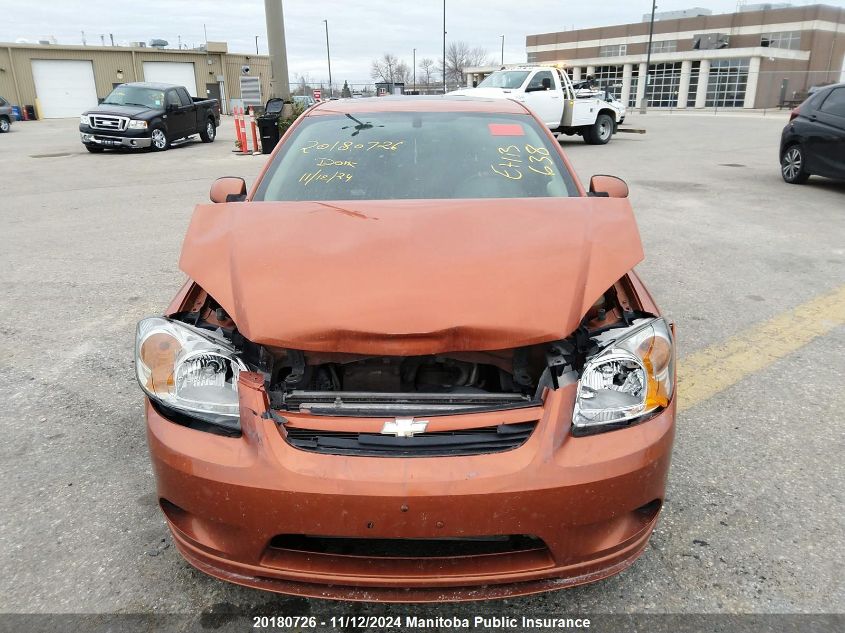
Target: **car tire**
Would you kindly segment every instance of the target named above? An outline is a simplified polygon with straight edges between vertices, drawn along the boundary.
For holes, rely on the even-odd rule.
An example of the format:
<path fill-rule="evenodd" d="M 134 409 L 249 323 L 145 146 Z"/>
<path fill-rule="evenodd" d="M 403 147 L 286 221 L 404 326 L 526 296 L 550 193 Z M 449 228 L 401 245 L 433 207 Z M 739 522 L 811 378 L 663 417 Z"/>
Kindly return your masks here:
<path fill-rule="evenodd" d="M 797 144 L 788 146 L 781 157 L 781 174 L 785 182 L 792 184 L 802 184 L 806 183 L 810 175 L 805 168 L 805 159 L 802 147 Z"/>
<path fill-rule="evenodd" d="M 0 119 L 0 133 L 5 133 L 10 131 L 11 123 L 7 117 L 3 116 Z"/>
<path fill-rule="evenodd" d="M 170 142 L 163 128 L 154 128 L 151 132 L 151 140 L 150 149 L 153 151 L 166 151 L 170 146 Z"/>
<path fill-rule="evenodd" d="M 589 144 L 599 145 L 608 143 L 613 133 L 614 123 L 610 116 L 603 114 L 599 114 L 595 123 L 586 130 L 584 136 L 585 142 Z"/>
<path fill-rule="evenodd" d="M 216 137 L 216 128 L 213 119 L 209 118 L 206 123 L 204 130 L 201 130 L 199 134 L 202 142 L 206 143 L 210 143 L 214 141 Z"/>
<path fill-rule="evenodd" d="M 85 145 L 86 150 L 91 153 L 102 153 L 104 150 L 104 148 L 96 146 L 89 145 Z"/>

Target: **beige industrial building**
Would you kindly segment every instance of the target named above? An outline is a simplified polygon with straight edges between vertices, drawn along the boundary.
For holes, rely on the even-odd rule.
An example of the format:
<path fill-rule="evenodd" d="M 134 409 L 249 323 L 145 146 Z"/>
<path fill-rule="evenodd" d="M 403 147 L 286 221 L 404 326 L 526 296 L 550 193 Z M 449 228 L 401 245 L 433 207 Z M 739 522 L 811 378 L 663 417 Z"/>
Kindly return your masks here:
<path fill-rule="evenodd" d="M 734 13 L 713 15 L 710 10 L 699 8 L 656 15 L 649 70 L 650 82 L 649 106 L 663 108 L 767 108 L 799 101 L 811 86 L 845 81 L 845 9 L 824 5 L 792 6 L 781 4 L 749 5 L 739 2 L 740 10 Z M 562 65 L 576 82 L 590 76 L 629 106 L 639 106 L 644 98 L 650 15 L 641 22 L 594 28 L 529 35 L 526 40 L 527 62 Z M 467 86 L 480 81 L 490 68 L 467 69 Z"/>
<path fill-rule="evenodd" d="M 0 44 L 0 95 L 13 104 L 21 106 L 34 105 L 43 118 L 72 117 L 97 104 L 118 84 L 136 81 L 152 81 L 184 85 L 192 95 L 219 98 L 225 112 L 232 100 L 240 100 L 249 89 L 252 102 L 262 102 L 269 92 L 270 68 L 267 56 L 228 53 L 226 42 L 209 42 L 207 51 L 145 47 L 107 46 L 68 46 L 52 44 Z"/>

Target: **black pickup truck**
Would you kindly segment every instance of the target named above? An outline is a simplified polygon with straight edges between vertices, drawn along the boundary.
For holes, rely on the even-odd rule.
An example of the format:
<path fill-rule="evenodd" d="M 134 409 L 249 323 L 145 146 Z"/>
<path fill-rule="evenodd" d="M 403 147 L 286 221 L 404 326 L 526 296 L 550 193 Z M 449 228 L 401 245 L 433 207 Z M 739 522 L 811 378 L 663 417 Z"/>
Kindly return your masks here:
<path fill-rule="evenodd" d="M 101 152 L 107 148 L 149 148 L 155 151 L 167 150 L 173 142 L 198 134 L 205 143 L 213 142 L 220 122 L 220 107 L 217 99 L 201 99 L 190 96 L 184 87 L 167 84 L 138 82 L 118 85 L 96 108 L 87 111 L 81 115 L 79 129 L 82 143 L 89 152 Z"/>

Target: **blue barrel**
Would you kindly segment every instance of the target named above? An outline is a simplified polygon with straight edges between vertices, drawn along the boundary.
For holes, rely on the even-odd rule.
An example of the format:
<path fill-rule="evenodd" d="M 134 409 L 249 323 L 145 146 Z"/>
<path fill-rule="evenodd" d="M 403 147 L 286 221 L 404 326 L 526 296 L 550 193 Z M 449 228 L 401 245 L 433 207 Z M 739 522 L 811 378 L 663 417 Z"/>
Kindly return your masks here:
<path fill-rule="evenodd" d="M 12 114 L 16 122 L 21 120 L 21 110 L 19 106 L 13 104 L 12 109 Z"/>

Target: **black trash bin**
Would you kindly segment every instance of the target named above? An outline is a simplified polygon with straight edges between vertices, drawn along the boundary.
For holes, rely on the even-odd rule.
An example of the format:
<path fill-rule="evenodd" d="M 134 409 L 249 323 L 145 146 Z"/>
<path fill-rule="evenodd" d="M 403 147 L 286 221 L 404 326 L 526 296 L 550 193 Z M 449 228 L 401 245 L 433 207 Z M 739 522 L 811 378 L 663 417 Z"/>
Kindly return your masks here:
<path fill-rule="evenodd" d="M 283 98 L 274 98 L 267 101 L 265 108 L 264 113 L 257 118 L 257 124 L 261 140 L 262 154 L 269 154 L 273 151 L 280 138 L 278 124 L 281 117 L 284 104 Z"/>

